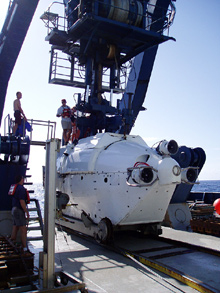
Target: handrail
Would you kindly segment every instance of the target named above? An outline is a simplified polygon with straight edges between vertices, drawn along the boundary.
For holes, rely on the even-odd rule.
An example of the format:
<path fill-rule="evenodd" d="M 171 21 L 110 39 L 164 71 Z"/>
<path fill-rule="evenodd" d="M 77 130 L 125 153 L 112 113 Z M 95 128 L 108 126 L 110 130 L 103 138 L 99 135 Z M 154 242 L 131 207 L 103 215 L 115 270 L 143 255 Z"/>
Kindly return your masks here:
<path fill-rule="evenodd" d="M 32 134 L 33 126 L 44 126 L 48 127 L 47 136 L 47 140 L 50 139 L 55 138 L 56 126 L 56 122 L 53 122 L 49 120 L 48 121 L 40 120 L 28 119 L 27 121 L 29 122 L 31 126 L 30 139 L 32 142 Z"/>
<path fill-rule="evenodd" d="M 78 4 L 71 12 L 65 13 L 65 5 L 63 2 L 55 1 L 50 4 L 48 8 L 40 18 L 45 24 L 48 30 L 48 36 L 52 30 L 62 28 L 66 32 L 69 28 L 67 23 L 69 18 L 76 10 L 81 10 L 80 5 L 83 4 Z M 169 28 L 172 24 L 175 16 L 176 10 L 173 2 L 171 0 L 170 6 L 167 10 L 166 15 L 162 17 L 159 17 L 153 21 L 151 20 L 152 12 L 156 7 L 162 11 L 165 9 L 155 4 L 147 3 L 146 11 L 144 12 L 138 11 L 137 15 L 139 20 L 143 17 L 146 26 L 145 27 L 146 30 L 150 30 L 151 26 L 159 22 L 165 18 L 167 19 L 163 28 L 157 32 L 161 32 L 167 29 L 169 35 Z M 119 14 L 124 12 L 129 13 L 129 9 L 115 5 L 109 4 L 104 5 L 111 7 L 110 10 L 112 11 L 116 9 Z M 60 4 L 64 6 L 64 12 L 62 16 L 56 13 L 52 12 L 53 8 L 51 7 L 55 4 Z M 95 7 L 95 2 L 99 5 L 104 4 L 99 0 L 95 0 L 93 7 Z M 93 8 L 90 13 L 93 14 L 97 13 L 96 9 Z M 113 12 L 109 15 L 109 18 L 113 17 Z M 114 20 L 120 21 L 120 16 Z M 61 26 L 60 22 L 62 20 L 63 24 Z M 79 12 L 79 18 L 81 17 Z"/>
<path fill-rule="evenodd" d="M 47 28 L 48 35 L 54 28 L 57 29 L 62 28 L 65 32 L 67 29 L 67 20 L 65 16 L 61 16 L 56 13 L 52 12 L 51 11 L 51 7 L 55 4 L 61 4 L 63 7 L 64 9 L 64 4 L 61 2 L 56 1 L 52 2 L 45 12 L 40 17 L 40 18 L 44 23 Z M 63 24 L 60 23 L 61 19 L 63 23 Z"/>
<path fill-rule="evenodd" d="M 26 129 L 25 124 L 26 120 L 29 124 L 30 126 L 30 144 L 33 140 L 32 136 L 34 127 L 38 126 L 42 127 L 47 127 L 47 132 L 46 137 L 44 141 L 55 138 L 56 130 L 56 122 L 55 122 L 48 120 L 49 121 L 41 120 L 30 119 L 24 120 L 23 118 L 23 122 L 22 133 L 21 137 L 24 138 L 26 134 Z M 4 134 L 5 136 L 12 135 L 13 133 L 14 120 L 11 118 L 10 117 L 9 113 L 5 118 L 4 121 Z M 43 143 L 42 141 L 36 140 L 35 143 L 37 145 L 42 145 Z"/>

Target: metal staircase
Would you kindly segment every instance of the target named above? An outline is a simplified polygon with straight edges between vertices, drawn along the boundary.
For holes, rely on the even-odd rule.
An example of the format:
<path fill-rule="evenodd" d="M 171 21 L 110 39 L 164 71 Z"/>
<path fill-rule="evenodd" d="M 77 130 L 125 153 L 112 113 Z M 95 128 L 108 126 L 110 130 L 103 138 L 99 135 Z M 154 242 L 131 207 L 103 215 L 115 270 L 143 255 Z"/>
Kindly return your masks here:
<path fill-rule="evenodd" d="M 29 213 L 30 215 L 28 228 L 28 232 L 33 231 L 39 231 L 40 233 L 40 235 L 36 235 L 27 237 L 27 241 L 33 241 L 43 240 L 43 223 L 42 216 L 40 208 L 39 202 L 37 199 L 33 198 L 29 200 L 31 201 L 29 202 L 33 203 L 32 206 L 34 205 L 34 207 L 29 208 Z"/>
<path fill-rule="evenodd" d="M 27 230 L 30 236 L 27 237 L 27 241 L 36 241 L 43 240 L 43 221 L 40 206 L 38 199 L 34 198 L 30 198 L 30 203 L 28 209 L 30 217 L 29 218 L 28 228 Z M 26 185 L 30 186 L 34 184 L 31 182 L 24 182 L 25 187 Z M 33 190 L 29 190 L 27 187 L 29 194 L 34 194 L 35 191 Z M 25 178 L 29 178 L 32 176 L 27 174 L 26 173 Z M 28 167 L 27 170 L 30 170 Z M 33 233 L 30 232 L 34 231 L 33 232 Z M 38 230 L 38 234 L 37 232 Z"/>

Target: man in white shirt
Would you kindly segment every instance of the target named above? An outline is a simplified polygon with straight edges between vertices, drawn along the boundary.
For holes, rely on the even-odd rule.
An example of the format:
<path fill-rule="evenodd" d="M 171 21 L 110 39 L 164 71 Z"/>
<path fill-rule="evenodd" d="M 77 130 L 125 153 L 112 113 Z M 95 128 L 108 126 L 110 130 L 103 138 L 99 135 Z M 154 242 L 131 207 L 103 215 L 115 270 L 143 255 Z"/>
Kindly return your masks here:
<path fill-rule="evenodd" d="M 71 115 L 71 111 L 70 107 L 66 105 L 66 101 L 67 100 L 63 99 L 60 101 L 62 102 L 62 106 L 57 110 L 57 117 L 62 117 L 61 119 L 61 123 L 63 130 L 63 135 L 64 145 L 67 145 L 70 139 L 71 129 L 72 131 L 72 125 L 70 117 Z"/>

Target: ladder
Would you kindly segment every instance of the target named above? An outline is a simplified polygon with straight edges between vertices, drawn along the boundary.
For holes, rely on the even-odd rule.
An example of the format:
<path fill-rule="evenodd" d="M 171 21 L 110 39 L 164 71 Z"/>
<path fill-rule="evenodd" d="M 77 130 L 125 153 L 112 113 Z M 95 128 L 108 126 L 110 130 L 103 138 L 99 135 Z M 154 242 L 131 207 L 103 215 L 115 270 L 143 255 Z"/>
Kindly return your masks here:
<path fill-rule="evenodd" d="M 29 200 L 34 204 L 34 207 L 28 208 L 30 216 L 29 221 L 28 232 L 33 231 L 39 231 L 40 233 L 40 235 L 29 236 L 27 237 L 27 241 L 34 241 L 43 240 L 43 223 L 42 216 L 40 208 L 39 202 L 37 199 L 33 198 Z M 34 225 L 31 225 L 31 222 L 34 222 Z"/>
<path fill-rule="evenodd" d="M 29 215 L 29 221 L 28 225 L 27 232 L 35 231 L 39 231 L 38 235 L 34 232 L 35 233 L 31 233 L 35 235 L 28 236 L 27 234 L 27 241 L 36 241 L 43 240 L 43 223 L 41 211 L 40 206 L 38 199 L 34 198 L 30 198 L 30 207 L 28 207 Z M 25 187 L 26 185 L 30 186 L 33 185 L 33 182 L 24 182 Z M 33 190 L 28 190 L 29 194 L 34 194 L 35 191 Z M 26 173 L 25 177 L 26 179 L 32 177 L 32 175 L 27 175 Z M 27 168 L 27 171 L 31 169 Z"/>

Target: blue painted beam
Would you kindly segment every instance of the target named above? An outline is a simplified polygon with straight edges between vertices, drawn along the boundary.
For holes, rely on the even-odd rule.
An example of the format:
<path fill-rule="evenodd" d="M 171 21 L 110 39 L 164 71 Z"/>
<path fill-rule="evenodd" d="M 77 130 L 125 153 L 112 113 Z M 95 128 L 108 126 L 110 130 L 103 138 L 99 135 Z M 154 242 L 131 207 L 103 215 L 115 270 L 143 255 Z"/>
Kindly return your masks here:
<path fill-rule="evenodd" d="M 6 94 L 9 80 L 17 59 L 19 54 L 26 35 L 34 14 L 38 4 L 39 0 L 14 0 L 9 10 L 4 23 L 0 36 L 0 116 L 2 121 L 2 118 Z"/>
<path fill-rule="evenodd" d="M 142 52 L 137 56 L 135 58 L 132 71 L 130 72 L 129 81 L 127 85 L 125 93 L 120 103 L 119 107 L 121 110 L 128 106 L 129 94 L 133 93 L 131 111 L 130 117 L 125 117 L 125 120 L 129 121 L 126 131 L 129 134 L 140 111 L 143 110 L 143 105 L 148 87 L 155 59 L 157 53 L 158 45 L 156 45 Z M 160 32 L 162 35 L 164 26 L 167 20 L 166 15 L 168 8 L 172 0 L 155 0 L 156 4 L 155 8 L 152 14 L 152 23 L 150 26 L 150 30 L 154 32 Z M 119 133 L 124 133 L 125 131 L 124 127 L 122 126 Z M 161 21 L 153 22 L 157 19 L 161 19 Z"/>

